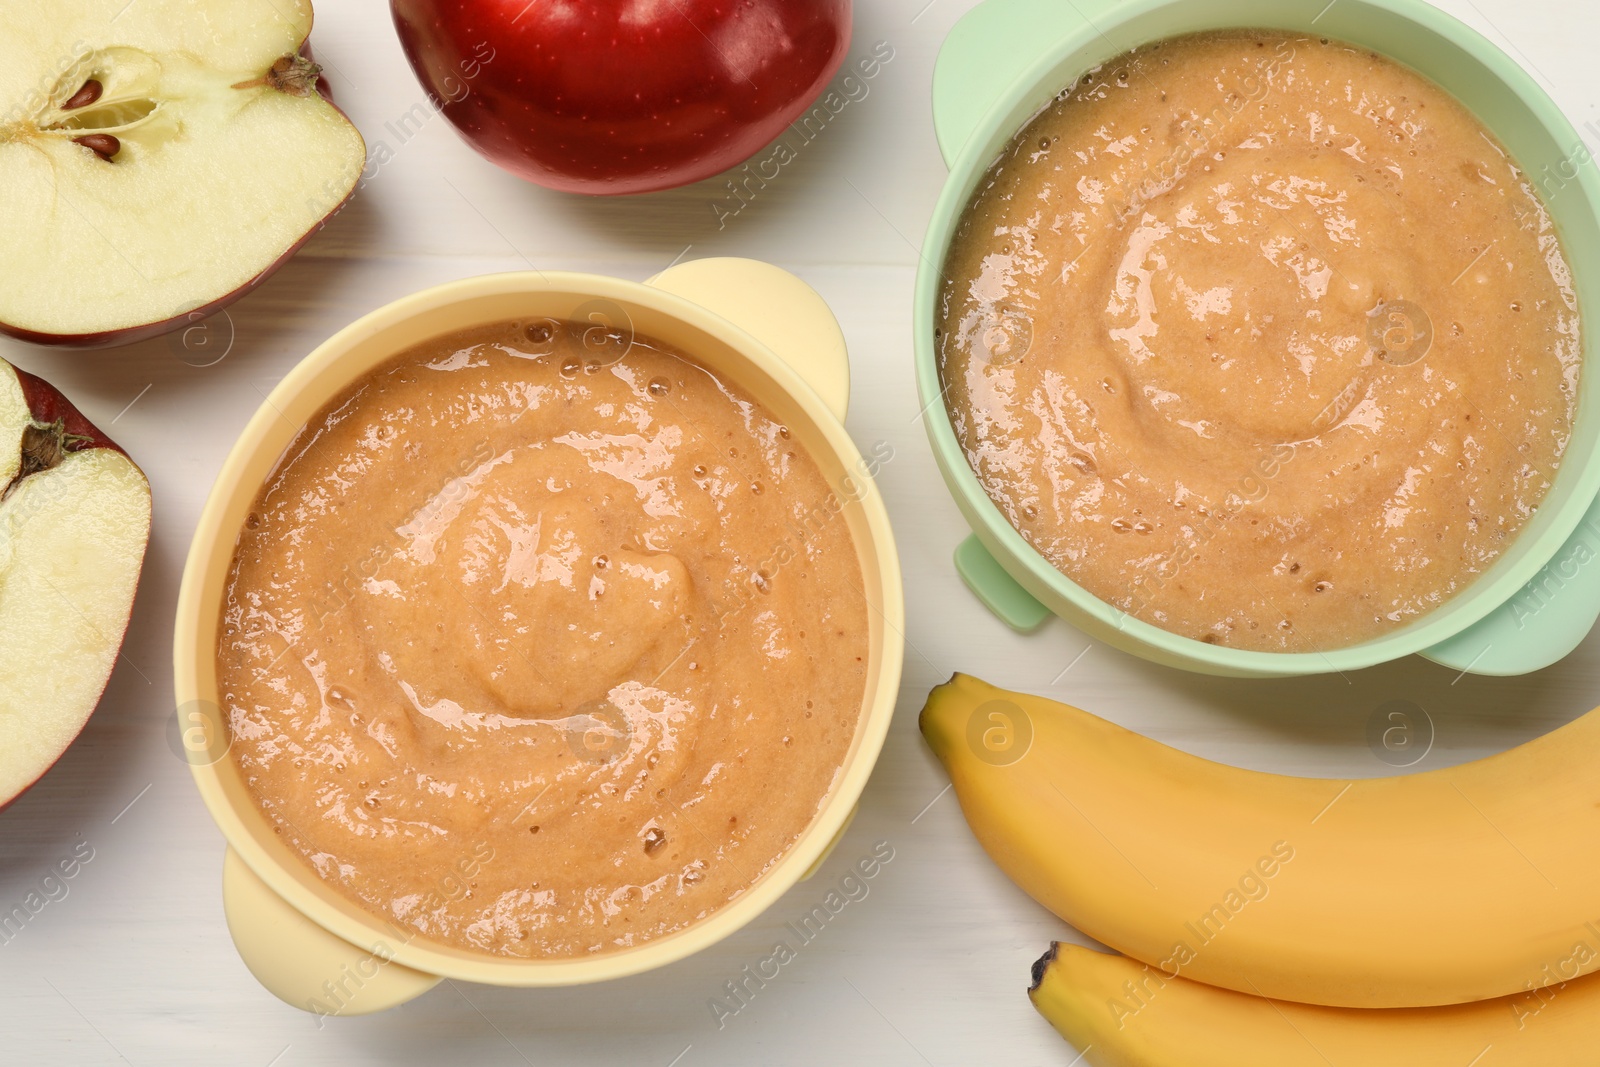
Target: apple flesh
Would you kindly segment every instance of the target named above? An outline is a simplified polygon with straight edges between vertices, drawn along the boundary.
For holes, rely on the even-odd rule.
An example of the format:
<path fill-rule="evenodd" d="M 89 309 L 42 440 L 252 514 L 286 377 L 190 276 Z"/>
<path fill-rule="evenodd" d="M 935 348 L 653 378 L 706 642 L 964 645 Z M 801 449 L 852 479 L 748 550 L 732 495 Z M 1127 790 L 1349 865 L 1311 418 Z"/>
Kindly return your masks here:
<path fill-rule="evenodd" d="M 366 162 L 362 137 L 319 89 L 318 69 L 303 49 L 313 21 L 310 4 L 301 0 L 66 0 L 52 4 L 16 3 L 0 6 L 0 196 L 0 331 L 37 343 L 94 347 L 132 342 L 179 327 L 236 299 L 287 259 L 350 196 Z"/>
<path fill-rule="evenodd" d="M 559 190 L 602 195 L 648 192 L 697 181 L 737 165 L 771 142 L 816 99 L 843 61 L 851 36 L 851 0 L 519 0 L 390 0 L 401 43 L 424 88 L 470 145 L 496 164 L 528 180 Z"/>
<path fill-rule="evenodd" d="M 151 498 L 147 479 L 133 461 L 47 383 L 0 360 L 0 605 L 0 809 L 29 787 L 59 758 L 83 727 L 99 701 L 119 653 L 130 616 L 150 531 Z"/>

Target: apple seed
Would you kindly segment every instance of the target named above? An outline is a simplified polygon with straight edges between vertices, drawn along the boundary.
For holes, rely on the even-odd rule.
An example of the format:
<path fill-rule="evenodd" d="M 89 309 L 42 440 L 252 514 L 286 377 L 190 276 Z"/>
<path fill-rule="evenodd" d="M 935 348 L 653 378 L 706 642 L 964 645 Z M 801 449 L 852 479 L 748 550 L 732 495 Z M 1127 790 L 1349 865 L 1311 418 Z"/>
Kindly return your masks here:
<path fill-rule="evenodd" d="M 120 152 L 121 146 L 120 140 L 113 135 L 102 133 L 94 133 L 73 138 L 73 142 L 92 150 L 104 160 L 110 162 L 115 155 Z"/>
<path fill-rule="evenodd" d="M 89 106 L 99 100 L 103 92 L 103 85 L 97 80 L 89 78 L 79 90 L 62 105 L 62 110 L 74 110 Z"/>

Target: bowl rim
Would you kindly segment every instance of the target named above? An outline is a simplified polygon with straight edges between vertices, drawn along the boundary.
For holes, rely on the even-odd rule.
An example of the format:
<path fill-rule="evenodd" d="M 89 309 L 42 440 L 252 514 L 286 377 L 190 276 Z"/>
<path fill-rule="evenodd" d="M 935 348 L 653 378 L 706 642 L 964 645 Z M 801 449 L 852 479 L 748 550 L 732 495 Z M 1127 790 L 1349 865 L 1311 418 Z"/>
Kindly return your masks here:
<path fill-rule="evenodd" d="M 1054 40 L 1039 57 L 1019 70 L 985 110 L 952 160 L 922 243 L 913 299 L 913 355 L 921 414 L 936 463 L 974 535 L 1005 569 L 1052 613 L 1080 626 L 1067 612 L 1080 612 L 1094 635 L 1123 634 L 1114 645 L 1157 662 L 1210 673 L 1252 677 L 1286 677 L 1359 670 L 1425 651 L 1458 635 L 1511 601 L 1560 551 L 1600 492 L 1600 442 L 1585 456 L 1566 451 L 1541 507 L 1562 480 L 1573 487 L 1540 538 L 1550 549 L 1525 552 L 1492 574 L 1486 570 L 1442 603 L 1391 633 L 1350 646 L 1295 652 L 1262 651 L 1209 644 L 1141 620 L 1094 595 L 1055 567 L 1014 528 L 987 494 L 966 459 L 944 406 L 933 333 L 943 265 L 952 237 L 976 185 L 996 157 L 986 144 L 1004 129 L 1008 144 L 1032 118 L 1016 123 L 1009 116 L 1048 83 L 1044 107 L 1062 84 L 1057 71 L 1070 57 L 1127 25 L 1167 9 L 1225 7 L 1211 0 L 1122 0 Z M 1557 144 L 1583 144 L 1567 115 L 1521 65 L 1476 30 L 1423 0 L 1343 0 L 1348 6 L 1375 9 L 1402 19 L 1483 65 L 1503 90 L 1515 96 Z M 1576 179 L 1589 213 L 1600 227 L 1600 178 L 1593 167 L 1579 167 Z M 1279 29 L 1289 33 L 1290 11 L 1279 18 L 1246 22 L 1221 15 L 1211 29 Z M 1477 592 L 1469 606 L 1441 614 L 1487 579 L 1492 580 L 1493 595 Z M 1597 343 L 1593 329 L 1583 332 L 1581 360 L 1586 365 Z M 1140 36 L 1143 44 L 1185 35 L 1189 30 Z M 1559 232 L 1565 216 L 1541 198 Z"/>
<path fill-rule="evenodd" d="M 190 769 L 210 816 L 247 867 L 290 906 L 327 932 L 382 959 L 431 975 L 502 986 L 567 986 L 619 978 L 670 964 L 709 947 L 754 920 L 823 861 L 849 825 L 885 742 L 897 700 L 904 655 L 903 579 L 883 497 L 870 477 L 860 477 L 864 490 L 844 505 L 862 509 L 857 554 L 876 556 L 878 583 L 866 576 L 869 607 L 883 627 L 873 689 L 864 692 L 856 737 L 817 813 L 795 841 L 745 890 L 704 918 L 638 945 L 586 957 L 538 958 L 507 957 L 451 946 L 399 928 L 363 905 L 333 907 L 255 840 L 248 821 L 268 822 L 260 811 L 241 812 L 227 797 L 219 768 L 230 761 L 226 754 L 212 761 L 191 760 Z M 174 645 L 175 702 L 179 710 L 207 697 L 199 681 L 198 663 L 215 652 L 199 640 L 201 613 L 219 606 L 201 602 L 201 588 L 217 554 L 232 556 L 238 535 L 223 521 L 228 504 L 246 491 L 253 499 L 262 479 L 245 489 L 241 470 L 257 460 L 289 396 L 313 395 L 319 408 L 347 382 L 319 386 L 366 338 L 434 311 L 482 298 L 530 293 L 561 293 L 651 310 L 708 335 L 774 382 L 815 426 L 814 442 L 825 443 L 844 472 L 864 472 L 864 460 L 838 417 L 795 369 L 763 342 L 720 315 L 662 288 L 603 275 L 533 270 L 482 275 L 424 288 L 369 312 L 324 341 L 291 369 L 260 405 L 234 443 L 209 492 L 186 557 L 176 610 Z"/>

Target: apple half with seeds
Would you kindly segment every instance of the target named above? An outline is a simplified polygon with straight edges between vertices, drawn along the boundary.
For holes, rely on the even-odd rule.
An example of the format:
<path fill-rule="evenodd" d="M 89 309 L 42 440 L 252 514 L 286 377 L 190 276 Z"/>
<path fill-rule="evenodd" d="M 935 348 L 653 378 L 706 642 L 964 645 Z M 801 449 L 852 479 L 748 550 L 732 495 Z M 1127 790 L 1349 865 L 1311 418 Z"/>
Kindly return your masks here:
<path fill-rule="evenodd" d="M 128 624 L 150 531 L 151 497 L 147 479 L 134 462 L 47 383 L 0 360 L 0 809 L 33 784 L 67 749 L 98 704 L 118 656 Z"/>
<path fill-rule="evenodd" d="M 358 132 L 329 100 L 305 45 L 313 12 L 306 0 L 21 0 L 0 5 L 0 181 L 6 208 L 0 212 L 0 331 L 32 342 L 87 347 L 123 344 L 160 334 L 215 311 L 250 289 L 290 256 L 350 196 L 365 166 L 365 146 Z"/>

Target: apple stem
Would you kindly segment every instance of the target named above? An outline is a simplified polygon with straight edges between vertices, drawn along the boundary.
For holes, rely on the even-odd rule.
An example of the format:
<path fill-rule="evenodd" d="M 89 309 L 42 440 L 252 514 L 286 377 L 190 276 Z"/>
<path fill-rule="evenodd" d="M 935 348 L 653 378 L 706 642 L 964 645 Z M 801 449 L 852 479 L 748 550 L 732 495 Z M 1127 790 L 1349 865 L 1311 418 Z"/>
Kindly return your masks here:
<path fill-rule="evenodd" d="M 231 86 L 235 89 L 266 87 L 298 97 L 306 97 L 315 92 L 322 68 L 301 54 L 296 53 L 278 58 L 262 77 L 239 82 Z"/>

